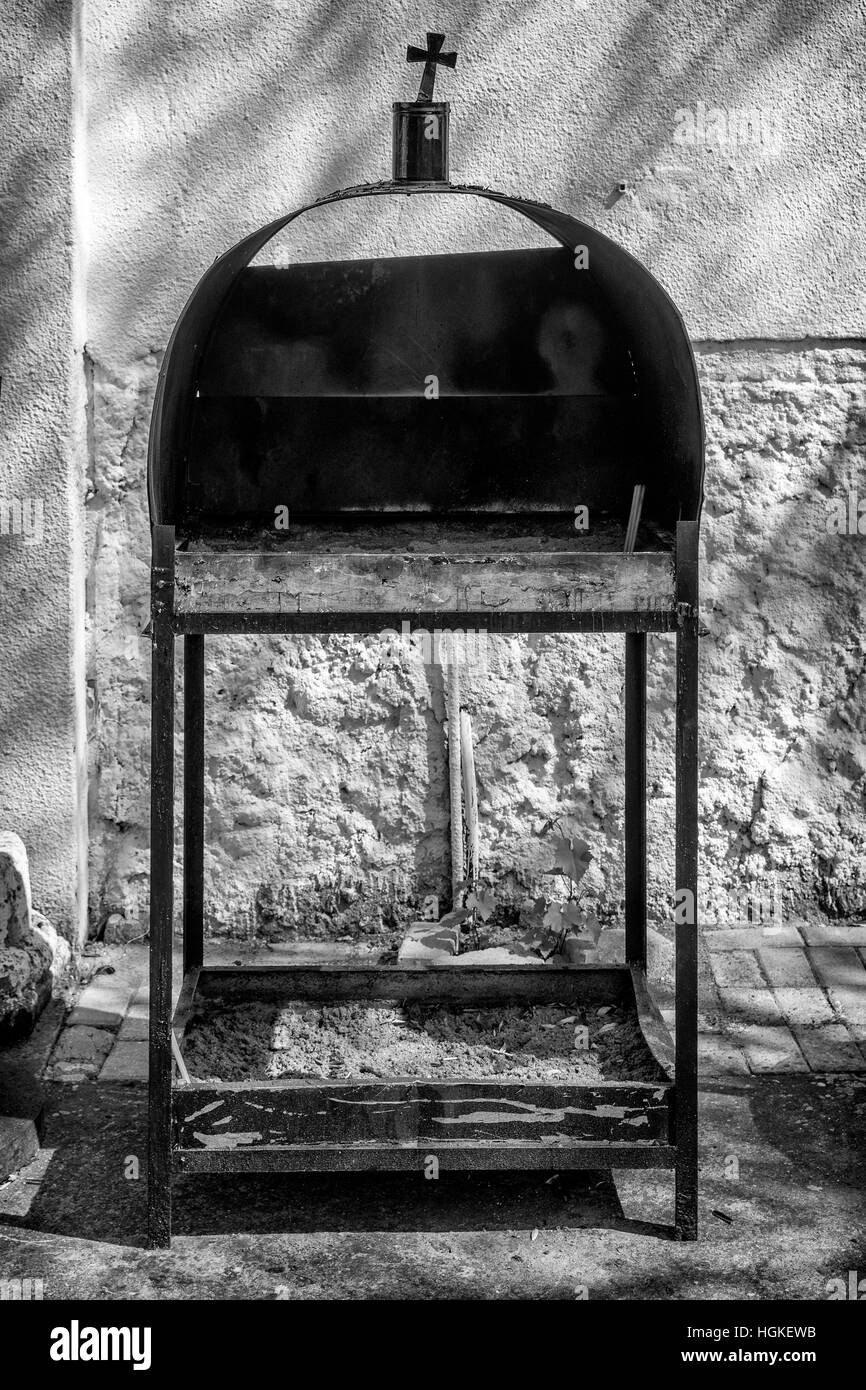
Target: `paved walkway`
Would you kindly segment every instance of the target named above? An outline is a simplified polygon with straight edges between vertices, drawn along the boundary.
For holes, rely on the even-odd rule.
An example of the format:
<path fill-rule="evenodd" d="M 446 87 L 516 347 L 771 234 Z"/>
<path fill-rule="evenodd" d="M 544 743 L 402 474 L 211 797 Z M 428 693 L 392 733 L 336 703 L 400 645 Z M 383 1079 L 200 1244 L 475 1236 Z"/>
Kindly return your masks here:
<path fill-rule="evenodd" d="M 701 956 L 699 1036 L 702 1073 L 707 1077 L 752 1073 L 829 1073 L 866 1071 L 866 926 L 820 927 L 803 924 L 766 930 L 752 927 L 705 931 Z M 145 944 L 106 948 L 99 962 L 105 966 L 84 988 L 57 1037 L 44 1075 L 55 1081 L 145 1082 L 147 1078 L 148 954 Z M 209 949 L 209 955 L 226 964 L 237 958 L 238 946 L 219 944 Z M 329 948 L 312 945 L 293 949 L 294 956 L 309 960 L 322 958 Z M 675 1015 L 670 994 L 661 989 L 659 997 L 665 1019 L 672 1029 Z M 173 974 L 175 998 L 181 984 L 181 960 L 176 952 Z M 269 952 L 266 959 L 276 963 L 279 953 Z"/>
<path fill-rule="evenodd" d="M 746 928 L 706 931 L 703 941 L 710 968 L 703 978 L 699 1023 L 701 1055 L 705 1071 L 720 1073 L 749 1070 L 754 1073 L 841 1072 L 866 1071 L 866 926 L 821 927 L 805 924 L 771 929 Z"/>

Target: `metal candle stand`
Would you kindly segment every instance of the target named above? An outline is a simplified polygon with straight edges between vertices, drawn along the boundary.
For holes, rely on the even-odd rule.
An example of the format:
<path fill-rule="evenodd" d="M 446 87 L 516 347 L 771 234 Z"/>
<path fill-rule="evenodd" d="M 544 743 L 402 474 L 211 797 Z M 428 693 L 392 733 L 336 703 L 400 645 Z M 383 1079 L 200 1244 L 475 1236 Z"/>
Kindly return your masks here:
<path fill-rule="evenodd" d="M 165 355 L 153 413 L 148 461 L 152 535 L 152 765 L 149 1239 L 157 1247 L 170 1243 L 172 1173 L 422 1169 L 431 1153 L 447 1169 L 675 1169 L 675 1234 L 693 1240 L 697 1232 L 697 922 L 677 924 L 675 1043 L 650 997 L 646 981 L 646 637 L 651 632 L 676 632 L 676 888 L 681 901 L 697 903 L 698 535 L 703 476 L 703 420 L 693 354 L 679 313 L 640 263 L 590 227 L 547 206 L 479 188 L 428 179 L 404 149 L 397 181 L 342 190 L 308 205 L 319 209 L 351 199 L 430 194 L 487 199 L 517 213 L 549 235 L 559 248 L 248 269 L 265 244 L 309 207 L 279 218 L 226 251 L 204 275 L 177 322 Z M 207 634 L 378 632 L 412 626 L 509 632 L 625 634 L 625 963 L 615 966 L 310 966 L 213 968 L 204 965 L 204 645 Z M 665 1080 L 581 1084 L 446 1080 L 207 1082 L 173 1078 L 173 1048 L 182 1053 L 186 1023 L 200 1004 L 215 997 L 231 1000 L 419 999 L 467 1004 L 629 1004 Z M 183 986 L 172 1017 L 175 641 L 184 638 Z M 622 551 L 634 488 L 645 487 L 643 548 Z M 582 538 L 572 525 L 576 506 L 588 505 L 593 529 Z M 274 511 L 288 507 L 290 530 L 274 532 Z M 440 393 L 424 396 L 432 372 Z"/>

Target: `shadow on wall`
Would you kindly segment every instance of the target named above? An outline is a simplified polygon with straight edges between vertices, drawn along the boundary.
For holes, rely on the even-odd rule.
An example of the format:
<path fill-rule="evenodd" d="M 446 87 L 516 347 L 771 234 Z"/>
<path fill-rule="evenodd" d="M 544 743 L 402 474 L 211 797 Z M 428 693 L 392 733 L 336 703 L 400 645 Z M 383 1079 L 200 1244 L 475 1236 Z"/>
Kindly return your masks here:
<path fill-rule="evenodd" d="M 138 342 L 155 326 L 163 343 L 189 291 L 212 258 L 256 225 L 335 187 L 390 176 L 390 103 L 414 90 L 416 72 L 403 63 L 403 46 L 420 25 L 415 8 L 392 2 L 367 21 L 325 4 L 264 13 L 235 1 L 181 8 L 169 0 L 120 4 L 99 0 L 90 6 L 88 44 L 90 149 L 91 175 L 106 201 L 97 200 L 93 292 L 111 293 L 108 317 Z M 570 12 L 518 0 L 503 26 L 500 8 L 487 4 L 447 5 L 439 21 L 460 53 L 456 72 L 440 80 L 443 98 L 455 103 L 454 181 L 479 179 L 556 200 L 601 225 L 601 204 L 619 178 L 632 187 L 662 160 L 672 171 L 665 190 L 686 221 L 697 213 L 681 199 L 689 165 L 673 164 L 675 113 L 701 100 L 751 108 L 809 99 L 814 90 L 845 91 L 837 45 L 809 41 L 835 32 L 834 16 L 845 16 L 843 0 L 789 6 L 782 1 L 756 8 L 746 0 L 718 5 L 623 3 L 603 18 L 579 0 Z M 742 197 L 740 223 L 725 227 L 724 250 L 702 261 L 702 295 L 711 307 L 749 281 L 758 285 L 807 269 L 809 250 L 838 229 L 830 195 L 850 180 L 846 163 L 821 170 L 823 197 L 804 199 L 803 187 L 815 186 L 814 145 L 776 164 L 747 192 L 758 193 L 764 214 L 763 242 L 742 244 L 754 212 Z M 769 217 L 793 205 L 799 213 L 781 265 Z M 809 65 L 798 91 L 795 52 L 808 46 Z M 676 233 L 652 252 L 676 264 Z M 130 190 L 118 207 L 118 188 Z"/>
<path fill-rule="evenodd" d="M 0 607 L 3 659 L 0 674 L 0 828 L 15 829 L 27 843 L 38 901 L 65 934 L 76 933 L 77 827 L 76 820 L 75 703 L 69 686 L 75 662 L 76 570 L 72 544 L 76 520 L 70 461 L 71 404 L 76 400 L 72 380 L 70 268 L 70 7 L 43 2 L 6 6 L 0 66 L 0 121 L 4 133 L 0 161 Z"/>
<path fill-rule="evenodd" d="M 420 39 L 428 19 L 413 7 L 388 4 L 366 23 L 338 7 L 187 6 L 94 0 L 88 8 L 88 81 L 93 237 L 90 292 L 93 432 L 93 617 L 96 628 L 93 835 L 95 912 L 146 909 L 147 645 L 137 641 L 147 588 L 146 425 L 160 351 L 189 292 L 213 257 L 254 226 L 331 188 L 387 176 L 390 159 L 390 102 L 413 93 L 417 74 L 403 65 L 403 44 Z M 678 293 L 678 257 L 690 258 L 692 313 L 714 320 L 761 285 L 802 278 L 814 247 L 833 242 L 836 194 L 850 175 L 843 161 L 814 168 L 814 149 L 800 148 L 762 173 L 760 152 L 724 183 L 724 241 L 694 202 L 701 174 L 673 145 L 674 113 L 703 99 L 744 107 L 809 101 L 813 90 L 840 91 L 833 35 L 843 4 L 766 5 L 622 4 L 602 19 L 587 3 L 562 11 L 526 2 L 508 7 L 447 5 L 436 19 L 460 54 L 457 71 L 441 79 L 441 96 L 453 102 L 454 180 L 482 180 L 565 206 L 635 248 Z M 307 639 L 296 669 L 277 642 L 265 639 L 233 657 L 215 651 L 207 671 L 215 756 L 208 784 L 218 917 L 225 919 L 296 858 L 305 839 L 334 857 L 370 863 L 389 850 L 409 866 L 429 865 L 448 828 L 392 802 L 385 836 L 377 822 L 389 771 L 354 794 L 365 813 L 355 818 L 326 813 L 327 791 L 344 780 L 350 736 L 334 741 L 343 717 L 328 695 L 336 658 L 372 644 Z M 708 574 L 707 597 L 717 603 L 719 647 L 707 644 L 712 725 L 709 755 L 721 788 L 704 808 L 715 873 L 733 876 L 766 871 L 769 857 L 754 836 L 754 782 L 729 714 L 740 665 L 761 661 L 767 626 L 759 613 L 712 693 L 717 652 L 732 641 L 761 584 L 806 584 L 822 560 L 822 540 L 786 542 L 775 518 L 787 518 L 784 488 L 764 491 L 775 510 L 749 519 L 744 565 L 734 539 Z M 595 734 L 585 677 L 593 666 L 578 639 L 562 638 L 547 723 L 564 723 L 586 765 L 570 800 L 596 818 L 614 846 L 617 818 L 598 770 L 614 745 Z M 739 418 L 733 424 L 708 412 L 711 444 L 707 530 L 714 530 L 730 485 L 748 509 L 749 469 L 762 447 Z M 360 204 L 329 223 L 318 213 L 292 238 L 293 256 L 361 255 L 381 248 L 382 223 Z M 539 743 L 527 747 L 514 809 L 528 821 L 568 805 L 575 759 L 540 756 Z M 284 763 L 315 744 L 319 789 L 289 809 L 267 770 L 281 755 L 263 728 L 274 708 L 289 735 Z M 827 640 L 823 615 L 774 611 L 785 632 L 797 624 L 796 645 Z M 634 186 L 661 169 L 656 193 L 603 206 L 617 177 Z M 481 246 L 492 223 L 486 216 L 448 229 L 465 244 Z M 428 708 L 420 722 L 429 762 L 438 760 L 439 722 Z M 771 462 L 785 474 L 797 464 L 797 434 L 793 429 Z M 749 718 L 772 729 L 778 691 L 756 702 Z M 424 237 L 411 202 L 399 210 L 401 235 Z M 668 819 L 672 803 L 662 769 L 657 800 Z M 401 697 L 424 710 L 421 692 L 409 683 Z M 369 718 L 387 731 L 391 715 L 379 706 Z M 235 731 L 244 690 L 247 712 L 243 738 Z M 857 407 L 851 407 L 847 455 L 858 428 Z M 777 211 L 794 206 L 799 216 L 780 225 Z M 782 712 L 773 733 L 781 740 L 790 716 Z M 839 636 L 851 646 L 854 611 Z M 782 871 L 799 874 L 794 847 Z M 536 681 L 535 661 L 526 660 L 523 680 Z M 804 875 L 804 892 L 814 889 L 811 863 Z M 820 714 L 807 731 L 819 738 Z M 741 432 L 731 452 L 728 429 Z"/>

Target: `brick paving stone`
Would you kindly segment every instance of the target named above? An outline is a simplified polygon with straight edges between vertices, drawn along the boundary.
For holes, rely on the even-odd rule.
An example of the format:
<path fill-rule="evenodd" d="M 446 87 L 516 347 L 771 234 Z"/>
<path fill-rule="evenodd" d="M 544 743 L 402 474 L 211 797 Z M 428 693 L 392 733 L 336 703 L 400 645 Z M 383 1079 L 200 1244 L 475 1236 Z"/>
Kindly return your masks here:
<path fill-rule="evenodd" d="M 99 1074 L 99 1082 L 146 1082 L 148 1078 L 148 1044 L 144 1041 L 124 1041 L 118 1040 Z"/>
<path fill-rule="evenodd" d="M 99 1065 L 111 1050 L 114 1039 L 113 1033 L 104 1029 L 87 1026 L 67 1027 L 60 1036 L 51 1060 L 53 1065 L 61 1063 L 92 1063 Z"/>
<path fill-rule="evenodd" d="M 830 946 L 853 947 L 866 947 L 866 925 L 858 924 L 846 925 L 829 925 L 802 923 L 801 930 L 808 946 L 819 947 Z"/>
<path fill-rule="evenodd" d="M 767 1025 L 779 1025 L 783 1022 L 782 1011 L 774 993 L 765 985 L 761 988 L 724 988 L 720 990 L 722 1000 L 724 1025 L 731 1023 L 755 1023 Z"/>
<path fill-rule="evenodd" d="M 820 982 L 828 992 L 835 1007 L 840 1012 L 858 1039 L 866 1039 L 866 969 L 857 951 L 852 947 L 826 947 L 812 948 L 809 952 L 810 959 Z"/>
<path fill-rule="evenodd" d="M 699 1077 L 715 1077 L 733 1074 L 748 1073 L 748 1067 L 744 1054 L 734 1042 L 715 1033 L 698 1032 Z"/>
<path fill-rule="evenodd" d="M 830 1002 L 818 985 L 810 989 L 786 988 L 778 988 L 773 990 L 782 1014 L 789 1025 L 806 1028 L 828 1025 L 838 1022 L 838 1017 L 834 1011 Z"/>
<path fill-rule="evenodd" d="M 790 1024 L 808 1027 L 837 1022 L 836 1016 L 828 998 L 819 986 L 804 949 L 764 949 L 758 954 L 761 964 L 769 979 L 782 1013 Z"/>
<path fill-rule="evenodd" d="M 145 1017 L 127 1015 L 120 1028 L 117 1038 L 117 1043 L 147 1041 L 149 1035 L 148 1020 L 145 1012 Z"/>
<path fill-rule="evenodd" d="M 761 972 L 756 955 L 752 951 L 738 950 L 718 953 L 711 950 L 710 955 L 713 974 L 723 997 L 726 989 L 767 989 L 766 982 Z"/>
<path fill-rule="evenodd" d="M 127 983 L 115 982 L 112 976 L 99 975 L 86 986 L 77 1000 L 75 1007 L 87 1013 L 94 1012 L 110 1017 L 118 1016 L 122 1018 L 128 1008 L 134 989 Z"/>
<path fill-rule="evenodd" d="M 87 1007 L 76 1005 L 72 1010 L 66 1021 L 66 1027 L 87 1026 L 112 1030 L 119 1028 L 123 1018 L 123 1012 L 111 1010 L 107 1008 Z"/>
<path fill-rule="evenodd" d="M 866 1071 L 866 1056 L 848 1029 L 838 1023 L 815 1028 L 794 1029 L 795 1036 L 812 1070 L 818 1072 Z"/>
<path fill-rule="evenodd" d="M 734 950 L 753 950 L 768 947 L 802 947 L 803 939 L 796 925 L 790 924 L 779 927 L 763 928 L 752 926 L 732 928 L 718 928 L 704 927 L 703 939 L 711 953 L 719 953 Z"/>
<path fill-rule="evenodd" d="M 780 948 L 764 948 L 759 949 L 758 955 L 760 963 L 773 988 L 817 988 L 817 982 L 804 949 Z"/>
<path fill-rule="evenodd" d="M 790 1029 L 786 1025 L 772 1026 L 748 1024 L 731 1026 L 730 1033 L 733 1041 L 743 1048 L 752 1073 L 800 1073 L 809 1071 L 809 1067 Z"/>

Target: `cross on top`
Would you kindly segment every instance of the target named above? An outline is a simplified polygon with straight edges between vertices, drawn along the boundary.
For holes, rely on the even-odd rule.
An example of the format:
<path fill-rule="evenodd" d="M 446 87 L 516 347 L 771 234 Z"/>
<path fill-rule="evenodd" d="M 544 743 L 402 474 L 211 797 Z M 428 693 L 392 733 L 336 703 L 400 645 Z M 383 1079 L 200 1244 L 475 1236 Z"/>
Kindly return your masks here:
<path fill-rule="evenodd" d="M 427 51 L 411 45 L 407 46 L 407 62 L 424 62 L 425 66 L 421 79 L 416 104 L 432 102 L 437 63 L 452 68 L 456 68 L 457 52 L 441 53 L 445 35 L 427 32 Z"/>

